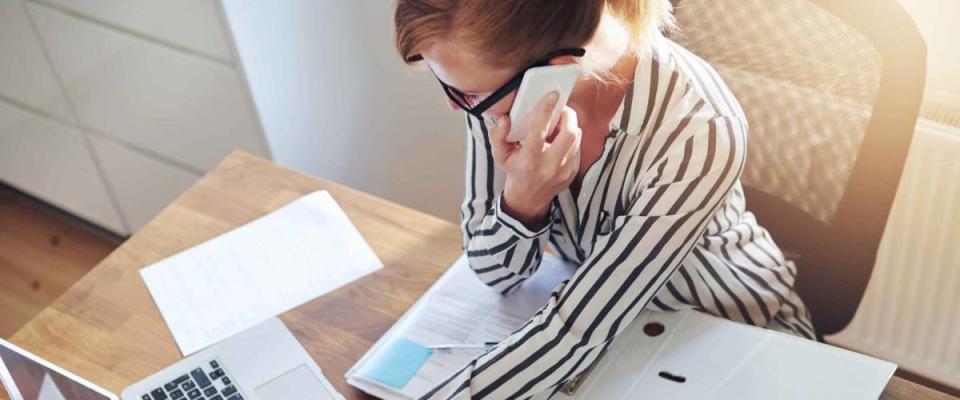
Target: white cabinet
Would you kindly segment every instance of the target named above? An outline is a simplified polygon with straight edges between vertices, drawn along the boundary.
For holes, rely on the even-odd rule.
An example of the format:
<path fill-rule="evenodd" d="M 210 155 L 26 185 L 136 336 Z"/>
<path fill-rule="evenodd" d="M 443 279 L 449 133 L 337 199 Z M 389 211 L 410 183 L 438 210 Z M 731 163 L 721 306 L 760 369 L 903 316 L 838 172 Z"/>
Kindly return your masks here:
<path fill-rule="evenodd" d="M 44 51 L 33 32 L 22 3 L 18 0 L 0 0 L 0 98 L 16 101 L 23 105 L 52 115 L 62 120 L 72 121 L 72 117 L 67 104 L 57 84 L 54 72 L 45 58 Z"/>
<path fill-rule="evenodd" d="M 138 230 L 197 180 L 199 176 L 173 165 L 155 159 L 127 146 L 94 136 L 91 138 L 95 154 L 100 162 L 107 180 L 112 188 L 120 209 L 132 231 Z"/>
<path fill-rule="evenodd" d="M 224 61 L 229 62 L 232 57 L 220 20 L 220 14 L 215 0 L 45 0 L 46 3 L 96 21 L 141 35 L 145 35 L 158 41 Z"/>
<path fill-rule="evenodd" d="M 232 41 L 226 36 L 219 3 L 215 0 L 62 0 L 0 0 L 0 181 L 119 234 L 130 234 L 139 228 L 234 149 L 270 156 L 242 71 L 233 65 Z"/>
<path fill-rule="evenodd" d="M 239 72 L 232 68 L 74 17 L 44 5 L 30 3 L 28 8 L 55 69 L 59 72 L 66 94 L 75 108 L 79 123 L 90 130 L 157 153 L 201 171 L 208 170 L 233 150 L 239 149 L 258 154 L 265 154 L 260 133 L 245 93 Z"/>
<path fill-rule="evenodd" d="M 4 136 L 0 144 L 0 183 L 9 184 L 118 233 L 128 235 L 143 225 L 230 152 L 237 149 L 272 158 L 282 165 L 331 179 L 454 221 L 462 194 L 464 126 L 463 114 L 447 110 L 442 94 L 431 74 L 413 72 L 399 60 L 393 47 L 392 3 L 379 1 L 215 0 L 0 0 L 0 104 L 7 110 L 0 115 Z M 42 133 L 36 138 L 24 136 L 23 121 Z"/>
<path fill-rule="evenodd" d="M 9 184 L 61 208 L 116 232 L 124 232 L 125 228 L 111 201 L 104 183 L 100 177 L 83 135 L 75 129 L 0 102 L 0 180 Z"/>

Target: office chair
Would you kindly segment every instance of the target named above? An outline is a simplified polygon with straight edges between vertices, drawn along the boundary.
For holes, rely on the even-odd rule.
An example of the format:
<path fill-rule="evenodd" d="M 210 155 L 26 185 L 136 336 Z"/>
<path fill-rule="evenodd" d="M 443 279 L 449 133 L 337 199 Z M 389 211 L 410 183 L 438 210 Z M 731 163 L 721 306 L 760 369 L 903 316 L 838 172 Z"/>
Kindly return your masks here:
<path fill-rule="evenodd" d="M 674 3 L 679 30 L 669 36 L 715 67 L 743 106 L 749 123 L 748 154 L 743 179 L 748 207 L 798 268 L 797 289 L 811 312 L 819 338 L 840 331 L 852 320 L 867 286 L 913 134 L 925 80 L 926 47 L 915 25 L 896 0 L 684 0 Z"/>

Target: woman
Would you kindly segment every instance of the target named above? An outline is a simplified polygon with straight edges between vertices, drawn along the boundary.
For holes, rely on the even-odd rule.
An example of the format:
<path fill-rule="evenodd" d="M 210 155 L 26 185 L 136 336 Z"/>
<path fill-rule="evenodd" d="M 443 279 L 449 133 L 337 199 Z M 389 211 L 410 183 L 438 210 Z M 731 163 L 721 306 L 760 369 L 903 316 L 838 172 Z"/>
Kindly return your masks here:
<path fill-rule="evenodd" d="M 537 270 L 545 246 L 549 243 L 562 258 L 580 265 L 573 277 L 556 289 L 548 303 L 529 321 L 501 343 L 482 354 L 424 397 L 431 398 L 508 398 L 549 397 L 563 382 L 587 367 L 642 309 L 662 310 L 695 309 L 721 317 L 813 338 L 809 314 L 794 289 L 796 269 L 747 210 L 739 178 L 745 161 L 747 124 L 739 104 L 712 67 L 659 33 L 672 22 L 668 0 L 400 0 L 396 11 L 397 47 L 406 62 L 427 65 L 441 83 L 452 109 L 467 110 L 468 149 L 465 199 L 461 207 L 464 244 L 472 270 L 488 285 L 507 294 Z M 519 75 L 529 65 L 579 63 L 583 69 L 554 132 L 546 132 L 547 117 L 556 105 L 556 93 L 541 100 L 539 114 L 528 126 L 512 126 L 508 116 Z M 525 140 L 511 144 L 504 138 L 514 129 L 525 130 Z"/>

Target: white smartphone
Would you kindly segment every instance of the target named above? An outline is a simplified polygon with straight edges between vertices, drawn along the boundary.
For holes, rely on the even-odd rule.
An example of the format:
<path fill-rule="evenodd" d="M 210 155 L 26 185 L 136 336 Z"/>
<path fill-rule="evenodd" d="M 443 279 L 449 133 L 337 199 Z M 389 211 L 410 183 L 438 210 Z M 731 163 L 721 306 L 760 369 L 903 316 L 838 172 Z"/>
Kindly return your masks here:
<path fill-rule="evenodd" d="M 528 133 L 528 121 L 540 100 L 551 91 L 557 91 L 559 95 L 558 104 L 555 108 L 548 126 L 548 132 L 552 132 L 558 122 L 559 116 L 563 107 L 567 102 L 574 85 L 580 73 L 580 66 L 575 63 L 570 64 L 554 65 L 532 68 L 525 73 L 510 111 L 511 127 L 507 137 L 508 142 L 521 142 Z"/>

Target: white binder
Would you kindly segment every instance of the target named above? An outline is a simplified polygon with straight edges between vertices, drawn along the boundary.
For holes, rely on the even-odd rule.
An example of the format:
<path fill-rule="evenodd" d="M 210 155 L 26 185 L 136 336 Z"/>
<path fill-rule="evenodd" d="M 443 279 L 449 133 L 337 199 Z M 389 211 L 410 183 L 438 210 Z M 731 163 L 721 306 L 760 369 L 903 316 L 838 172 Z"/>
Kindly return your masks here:
<path fill-rule="evenodd" d="M 644 312 L 613 342 L 603 358 L 591 369 L 573 396 L 557 395 L 561 399 L 674 399 L 801 400 L 813 399 L 874 400 L 878 398 L 895 370 L 895 364 L 836 347 L 770 330 L 733 322 L 691 310 L 675 312 Z M 649 334 L 661 330 L 654 327 L 662 327 L 662 332 L 655 336 Z"/>

